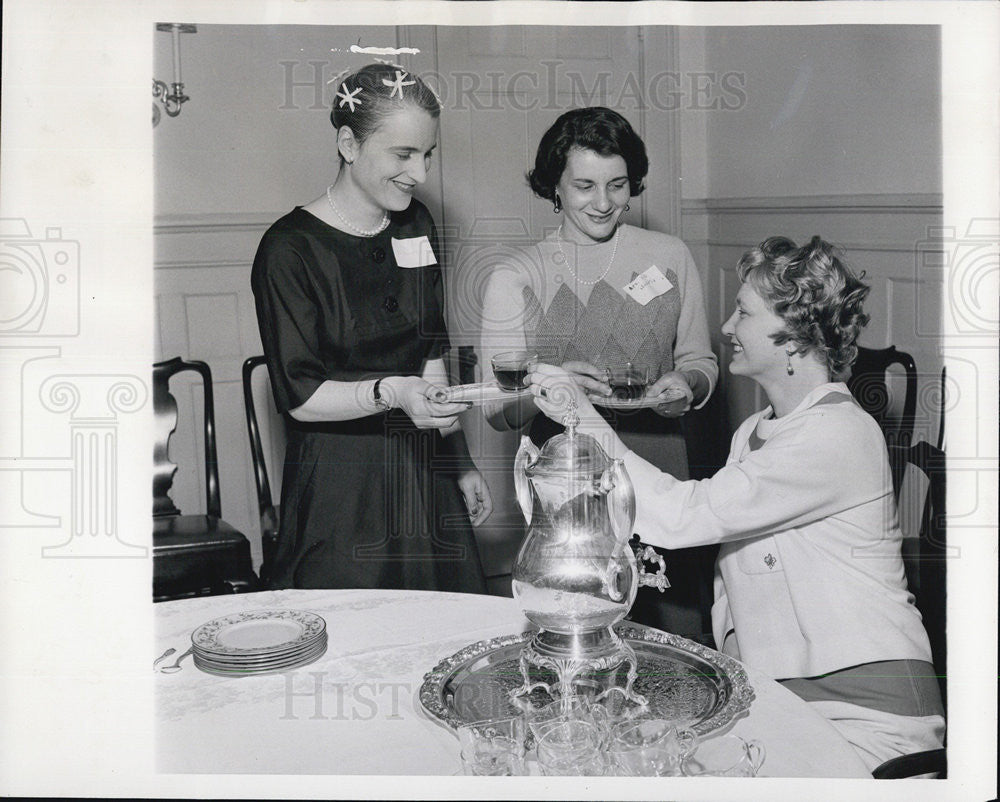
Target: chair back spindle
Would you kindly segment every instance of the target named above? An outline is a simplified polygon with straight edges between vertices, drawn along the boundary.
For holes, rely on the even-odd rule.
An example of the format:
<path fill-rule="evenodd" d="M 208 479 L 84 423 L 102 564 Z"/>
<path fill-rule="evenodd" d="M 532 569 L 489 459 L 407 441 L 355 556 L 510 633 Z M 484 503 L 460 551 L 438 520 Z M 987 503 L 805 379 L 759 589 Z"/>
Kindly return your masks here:
<path fill-rule="evenodd" d="M 156 433 L 153 455 L 154 466 L 153 483 L 153 516 L 170 515 L 178 515 L 180 511 L 168 494 L 178 467 L 169 457 L 169 439 L 177 427 L 178 411 L 176 400 L 170 392 L 164 369 L 159 365 L 154 365 L 153 380 L 153 396 L 154 422 Z"/>
<path fill-rule="evenodd" d="M 170 379 L 184 371 L 194 371 L 201 377 L 203 391 L 203 428 L 206 510 L 208 515 L 221 517 L 221 496 L 219 483 L 214 414 L 214 401 L 211 370 L 205 362 L 193 360 L 189 361 L 176 357 L 170 360 L 154 364 L 153 377 L 154 403 L 158 436 L 154 449 L 154 462 L 156 469 L 154 477 L 154 511 L 157 504 L 164 506 L 162 501 L 171 485 L 178 466 L 169 460 L 168 452 L 170 435 L 176 430 L 178 418 L 177 403 L 169 388 Z M 175 513 L 180 511 L 166 498 Z"/>
<path fill-rule="evenodd" d="M 261 569 L 261 580 L 267 581 L 276 550 L 280 518 L 280 504 L 276 503 L 270 479 L 271 474 L 280 482 L 284 459 L 285 436 L 283 419 L 274 408 L 267 375 L 266 360 L 263 355 L 247 358 L 243 365 L 242 375 L 245 412 L 258 501 L 263 558 Z M 267 467 L 270 461 L 271 473 Z"/>
<path fill-rule="evenodd" d="M 891 346 L 884 349 L 871 349 L 860 347 L 847 384 L 852 394 L 862 408 L 875 418 L 883 433 L 889 452 L 894 491 L 898 494 L 903 471 L 905 467 L 905 454 L 912 442 L 916 415 L 917 385 L 917 373 L 915 363 L 910 355 Z M 889 367 L 899 365 L 905 373 L 905 390 L 901 413 L 897 419 L 892 414 Z M 893 458 L 896 454 L 903 455 L 903 460 Z"/>

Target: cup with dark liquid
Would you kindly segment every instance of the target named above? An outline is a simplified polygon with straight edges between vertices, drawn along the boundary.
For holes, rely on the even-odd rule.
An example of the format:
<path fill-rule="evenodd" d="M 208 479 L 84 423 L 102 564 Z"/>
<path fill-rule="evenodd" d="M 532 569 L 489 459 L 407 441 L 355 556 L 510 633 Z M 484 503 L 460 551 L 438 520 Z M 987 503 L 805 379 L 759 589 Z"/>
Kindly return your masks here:
<path fill-rule="evenodd" d="M 644 397 L 647 388 L 655 379 L 652 368 L 645 366 L 638 366 L 630 363 L 608 366 L 607 371 L 607 380 L 611 390 L 611 398 L 620 401 L 633 401 Z"/>
<path fill-rule="evenodd" d="M 526 378 L 532 364 L 538 361 L 538 354 L 533 351 L 513 351 L 496 354 L 491 360 L 494 375 L 499 386 L 503 390 L 513 392 L 521 390 L 526 386 Z"/>

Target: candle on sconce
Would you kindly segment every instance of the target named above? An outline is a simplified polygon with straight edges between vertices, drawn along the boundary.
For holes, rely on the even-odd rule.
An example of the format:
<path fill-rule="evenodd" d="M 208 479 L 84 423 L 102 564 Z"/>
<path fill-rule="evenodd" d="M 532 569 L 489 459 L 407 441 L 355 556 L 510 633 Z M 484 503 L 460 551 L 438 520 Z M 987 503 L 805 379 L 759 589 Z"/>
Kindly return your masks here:
<path fill-rule="evenodd" d="M 180 25 L 174 25 L 172 30 L 173 40 L 173 54 L 174 76 L 174 83 L 179 86 L 182 82 L 181 73 L 180 42 Z"/>
<path fill-rule="evenodd" d="M 173 83 L 168 86 L 165 82 L 157 80 L 154 75 L 153 86 L 153 98 L 159 100 L 167 114 L 171 117 L 175 117 L 180 113 L 183 103 L 190 99 L 183 93 L 183 80 L 181 68 L 180 38 L 182 34 L 197 33 L 197 25 L 182 23 L 156 23 L 156 30 L 161 32 L 170 33 L 172 37 L 173 69 Z M 154 127 L 159 120 L 158 115 L 154 115 Z"/>

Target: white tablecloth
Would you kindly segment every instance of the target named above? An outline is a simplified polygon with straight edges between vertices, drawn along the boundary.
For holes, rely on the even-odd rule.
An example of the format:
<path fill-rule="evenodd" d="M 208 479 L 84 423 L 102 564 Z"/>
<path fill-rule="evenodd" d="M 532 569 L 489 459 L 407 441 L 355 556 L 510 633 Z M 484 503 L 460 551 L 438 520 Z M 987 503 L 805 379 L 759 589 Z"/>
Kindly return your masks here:
<path fill-rule="evenodd" d="M 293 590 L 187 600 L 156 605 L 157 649 L 151 660 L 173 646 L 179 655 L 189 647 L 191 631 L 211 618 L 248 609 L 300 609 L 320 614 L 326 620 L 330 646 L 322 659 L 287 673 L 231 678 L 202 673 L 187 656 L 179 673 L 156 675 L 157 771 L 168 773 L 451 775 L 461 771 L 456 736 L 425 713 L 418 700 L 424 673 L 465 645 L 497 635 L 524 632 L 530 626 L 513 600 L 498 597 L 426 592 L 354 590 Z M 749 669 L 749 678 L 757 696 L 748 714 L 730 727 L 733 733 L 763 741 L 767 751 L 762 777 L 871 777 L 848 743 L 805 703 L 777 683 Z"/>

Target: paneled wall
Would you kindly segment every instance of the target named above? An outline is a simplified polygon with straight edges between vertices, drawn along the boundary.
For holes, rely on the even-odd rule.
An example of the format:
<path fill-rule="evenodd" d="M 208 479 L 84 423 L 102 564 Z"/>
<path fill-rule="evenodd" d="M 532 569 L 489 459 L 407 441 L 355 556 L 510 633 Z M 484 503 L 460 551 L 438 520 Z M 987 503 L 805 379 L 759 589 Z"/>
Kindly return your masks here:
<path fill-rule="evenodd" d="M 940 30 L 937 26 L 822 25 L 816 26 L 705 28 L 704 71 L 739 75 L 746 100 L 737 108 L 712 115 L 708 127 L 708 189 L 704 198 L 773 198 L 835 195 L 941 193 Z"/>
<path fill-rule="evenodd" d="M 785 235 L 800 242 L 816 233 L 843 248 L 850 263 L 864 272 L 873 289 L 867 306 L 872 318 L 861 343 L 874 349 L 893 344 L 914 356 L 920 376 L 916 437 L 937 439 L 937 388 L 941 366 L 941 273 L 927 270 L 924 259 L 939 246 L 931 240 L 941 223 L 940 30 L 934 26 L 827 26 L 701 28 L 684 30 L 679 40 L 684 74 L 727 75 L 742 88 L 743 101 L 734 108 L 713 108 L 707 103 L 689 103 L 682 123 L 683 237 L 693 251 L 707 285 L 708 317 L 723 376 L 719 389 L 725 396 L 730 427 L 765 404 L 754 384 L 741 378 L 730 382 L 726 368 L 731 354 L 718 329 L 731 312 L 736 291 L 734 266 L 741 253 L 771 235 Z"/>

